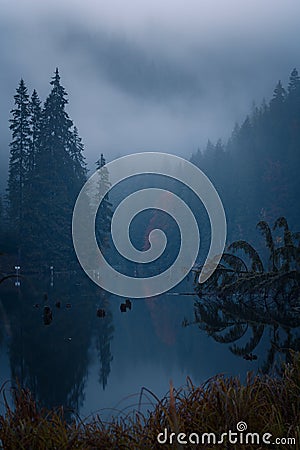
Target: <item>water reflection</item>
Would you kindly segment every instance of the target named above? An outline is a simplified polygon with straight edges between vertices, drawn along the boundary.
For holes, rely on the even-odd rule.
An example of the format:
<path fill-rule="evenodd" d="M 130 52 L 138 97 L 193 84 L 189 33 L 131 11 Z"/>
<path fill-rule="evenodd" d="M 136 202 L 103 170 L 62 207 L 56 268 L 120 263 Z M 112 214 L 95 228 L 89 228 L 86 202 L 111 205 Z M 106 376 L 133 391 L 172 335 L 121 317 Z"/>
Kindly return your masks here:
<path fill-rule="evenodd" d="M 207 283 L 195 285 L 199 298 L 195 305 L 195 323 L 217 342 L 230 345 L 231 352 L 249 361 L 257 360 L 257 355 L 252 353 L 267 334 L 268 347 L 264 356 L 264 360 L 260 365 L 262 371 L 267 372 L 276 367 L 276 360 L 279 354 L 284 354 L 287 361 L 290 355 L 290 350 L 300 350 L 300 274 L 299 270 L 300 256 L 299 233 L 291 233 L 285 217 L 281 217 L 276 221 L 273 229 L 280 228 L 284 229 L 283 237 L 274 238 L 271 229 L 267 223 L 262 221 L 257 225 L 262 231 L 267 245 L 261 255 L 247 242 L 242 240 L 231 243 L 228 248 L 234 253 L 224 253 L 216 270 Z"/>
<path fill-rule="evenodd" d="M 229 344 L 229 348 L 232 353 L 243 358 L 248 361 L 252 361 L 257 360 L 257 356 L 254 352 L 263 340 L 265 344 L 265 348 L 261 358 L 259 366 L 262 372 L 269 372 L 274 366 L 277 357 L 284 354 L 286 361 L 289 357 L 289 349 L 296 350 L 300 350 L 300 314 L 292 309 L 286 308 L 283 310 L 275 306 L 271 307 L 270 303 L 256 304 L 248 300 L 248 302 L 245 295 L 243 300 L 239 299 L 238 301 L 232 297 L 230 299 L 210 298 L 208 302 L 203 299 L 195 303 L 195 323 L 218 343 Z"/>
<path fill-rule="evenodd" d="M 7 283 L 1 294 L 1 323 L 7 322 L 9 329 L 6 337 L 12 380 L 30 388 L 38 400 L 44 405 L 49 407 L 62 405 L 78 411 L 84 401 L 84 387 L 86 382 L 90 357 L 89 352 L 92 342 L 96 339 L 101 368 L 100 373 L 101 382 L 105 387 L 110 370 L 110 364 L 112 357 L 110 351 L 110 343 L 113 331 L 112 320 L 108 302 L 102 298 L 97 287 L 93 287 L 88 281 L 83 279 L 74 283 L 64 279 L 57 279 L 45 293 L 45 288 L 48 280 L 27 278 L 22 279 L 22 286 L 16 289 L 14 285 Z M 95 317 L 96 304 L 104 307 L 107 312 L 103 322 L 99 323 Z"/>
<path fill-rule="evenodd" d="M 0 353 L 1 368 L 0 383 L 10 378 L 31 390 L 40 403 L 48 407 L 63 405 L 86 416 L 93 412 L 105 410 L 105 416 L 117 410 L 125 410 L 131 405 L 137 406 L 141 387 L 147 387 L 160 397 L 168 391 L 170 378 L 176 386 L 184 385 L 187 375 L 197 384 L 218 373 L 237 374 L 244 375 L 249 368 L 258 369 L 265 357 L 268 346 L 274 349 L 287 345 L 296 345 L 297 338 L 287 326 L 300 326 L 287 316 L 281 327 L 290 341 L 285 340 L 278 326 L 259 310 L 255 311 L 249 317 L 249 310 L 241 305 L 224 305 L 212 300 L 208 303 L 198 303 L 198 323 L 202 327 L 181 327 L 184 316 L 191 322 L 194 311 L 194 303 L 197 297 L 164 295 L 144 300 L 126 299 L 108 295 L 86 277 L 77 275 L 70 278 L 56 276 L 51 287 L 49 277 L 41 278 L 24 277 L 20 287 L 16 287 L 13 280 L 2 283 L 0 294 L 1 347 Z M 253 334 L 249 341 L 243 341 L 244 354 L 258 355 L 258 360 L 240 359 L 241 341 L 251 329 Z M 192 279 L 177 287 L 177 292 L 192 292 Z M 272 333 L 262 337 L 262 329 L 272 328 Z M 235 344 L 236 352 L 229 352 L 228 347 Z"/>

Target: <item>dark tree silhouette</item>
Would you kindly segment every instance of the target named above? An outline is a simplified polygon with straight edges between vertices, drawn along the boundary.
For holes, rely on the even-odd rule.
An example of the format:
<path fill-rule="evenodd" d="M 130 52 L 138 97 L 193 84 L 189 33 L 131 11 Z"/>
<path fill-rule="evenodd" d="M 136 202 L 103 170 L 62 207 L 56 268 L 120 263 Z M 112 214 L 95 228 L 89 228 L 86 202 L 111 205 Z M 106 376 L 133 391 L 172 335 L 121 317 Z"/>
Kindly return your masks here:
<path fill-rule="evenodd" d="M 97 214 L 96 221 L 96 234 L 99 244 L 101 248 L 104 252 L 108 250 L 109 244 L 109 239 L 111 224 L 111 219 L 113 214 L 112 209 L 112 204 L 109 200 L 109 196 L 107 193 L 102 200 Z M 99 201 L 103 196 L 105 190 L 110 187 L 109 174 L 108 170 L 106 166 L 106 161 L 102 153 L 100 157 L 96 162 L 96 168 L 98 172 L 99 176 L 98 178 L 96 192 L 91 193 L 91 201 L 94 202 L 99 203 Z"/>
<path fill-rule="evenodd" d="M 10 120 L 10 128 L 12 132 L 12 141 L 10 145 L 9 175 L 8 182 L 9 209 L 10 225 L 17 233 L 19 243 L 20 241 L 20 236 L 23 223 L 24 209 L 24 187 L 26 182 L 30 164 L 31 137 L 30 122 L 30 106 L 29 97 L 26 86 L 22 78 L 15 94 L 15 108 L 11 110 L 12 116 Z"/>
<path fill-rule="evenodd" d="M 263 370 L 267 372 L 274 361 L 276 352 L 281 351 L 287 353 L 289 348 L 299 350 L 299 337 L 296 330 L 300 325 L 300 233 L 292 233 L 285 218 L 281 217 L 274 223 L 274 229 L 283 228 L 283 234 L 274 238 L 269 225 L 263 221 L 259 222 L 257 226 L 264 236 L 268 255 L 265 259 L 265 263 L 253 246 L 245 241 L 236 241 L 229 245 L 229 249 L 235 253 L 224 253 L 218 268 L 206 283 L 196 286 L 196 291 L 201 299 L 195 305 L 195 322 L 219 343 L 232 343 L 230 350 L 237 355 L 244 356 L 249 354 L 257 347 L 265 331 L 269 332 L 271 344 Z M 233 343 L 242 340 L 243 344 Z M 246 257 L 241 257 L 242 251 Z M 197 270 L 196 281 L 199 274 Z"/>
<path fill-rule="evenodd" d="M 69 267 L 75 259 L 72 246 L 71 227 L 72 212 L 76 197 L 86 178 L 86 171 L 83 153 L 83 145 L 78 134 L 77 128 L 72 129 L 72 122 L 66 110 L 67 101 L 67 93 L 61 84 L 58 70 L 57 68 L 51 82 L 52 89 L 41 112 L 38 98 L 35 92 L 32 97 L 31 108 L 32 114 L 31 118 L 32 134 L 32 169 L 29 188 L 30 194 L 30 214 L 27 219 L 24 238 L 26 249 L 26 254 L 31 265 L 54 265 L 60 267 Z"/>

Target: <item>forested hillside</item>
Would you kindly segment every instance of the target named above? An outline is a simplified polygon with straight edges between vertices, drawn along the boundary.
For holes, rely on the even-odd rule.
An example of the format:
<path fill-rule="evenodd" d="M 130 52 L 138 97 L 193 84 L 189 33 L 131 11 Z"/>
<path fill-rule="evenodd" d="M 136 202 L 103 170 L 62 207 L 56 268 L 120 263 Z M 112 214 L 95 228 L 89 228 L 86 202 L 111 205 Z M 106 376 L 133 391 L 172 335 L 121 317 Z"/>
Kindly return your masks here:
<path fill-rule="evenodd" d="M 240 126 L 236 125 L 228 142 L 224 144 L 219 140 L 215 145 L 209 142 L 204 150 L 200 150 L 192 156 L 191 161 L 198 166 L 208 175 L 215 185 L 223 201 L 228 221 L 229 239 L 247 238 L 255 228 L 255 224 L 260 220 L 265 220 L 272 223 L 280 216 L 285 216 L 292 227 L 299 228 L 300 214 L 299 196 L 300 192 L 299 174 L 300 162 L 300 78 L 297 70 L 293 69 L 286 89 L 279 80 L 274 90 L 273 97 L 269 103 L 263 102 L 260 107 L 254 107 L 252 113 L 246 117 Z"/>

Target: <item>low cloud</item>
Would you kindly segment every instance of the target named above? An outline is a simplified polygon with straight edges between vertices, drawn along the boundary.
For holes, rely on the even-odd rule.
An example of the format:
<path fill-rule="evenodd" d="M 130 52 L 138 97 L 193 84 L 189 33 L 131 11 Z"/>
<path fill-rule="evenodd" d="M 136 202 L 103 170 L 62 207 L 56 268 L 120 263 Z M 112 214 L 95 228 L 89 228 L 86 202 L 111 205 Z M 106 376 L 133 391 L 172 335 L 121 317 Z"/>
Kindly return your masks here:
<path fill-rule="evenodd" d="M 20 77 L 24 78 L 31 92 L 36 87 L 43 101 L 50 90 L 49 82 L 56 65 L 60 68 L 62 82 L 69 94 L 69 113 L 79 129 L 86 147 L 86 156 L 91 167 L 102 151 L 109 161 L 125 153 L 147 150 L 166 151 L 188 157 L 209 139 L 228 138 L 236 120 L 241 121 L 249 110 L 253 101 L 260 103 L 263 97 L 269 98 L 278 79 L 286 83 L 288 75 L 294 66 L 299 65 L 299 44 L 296 38 L 299 26 L 300 6 L 298 1 L 288 0 L 284 3 L 277 1 L 237 1 L 189 2 L 127 1 L 126 6 L 118 0 L 108 3 L 88 1 L 42 2 L 13 0 L 1 6 L 0 33 L 1 76 L 0 83 L 0 133 L 2 186 L 6 177 L 10 135 L 8 127 L 9 112 L 13 105 L 13 96 Z"/>

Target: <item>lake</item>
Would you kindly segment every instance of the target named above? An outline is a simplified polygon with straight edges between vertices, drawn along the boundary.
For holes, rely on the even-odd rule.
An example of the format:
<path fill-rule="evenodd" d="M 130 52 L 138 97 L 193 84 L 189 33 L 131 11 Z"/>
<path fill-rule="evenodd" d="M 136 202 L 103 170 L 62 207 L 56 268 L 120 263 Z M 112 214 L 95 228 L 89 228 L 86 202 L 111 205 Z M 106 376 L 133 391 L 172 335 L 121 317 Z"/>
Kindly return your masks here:
<path fill-rule="evenodd" d="M 83 419 L 98 412 L 106 420 L 112 415 L 125 414 L 139 407 L 140 395 L 142 391 L 140 408 L 145 411 L 155 403 L 154 396 L 142 388 L 146 388 L 159 398 L 168 392 L 170 379 L 176 388 L 184 386 L 188 376 L 194 384 L 198 384 L 219 373 L 244 376 L 250 370 L 256 372 L 262 364 L 271 338 L 268 332 L 264 333 L 255 349 L 256 360 L 247 360 L 229 350 L 229 344 L 217 342 L 196 324 L 183 326 L 183 321 L 193 322 L 194 318 L 194 302 L 199 298 L 195 295 L 172 295 L 176 293 L 193 293 L 192 277 L 185 280 L 170 292 L 151 299 L 131 299 L 131 308 L 122 313 L 119 306 L 126 300 L 104 292 L 83 274 L 55 274 L 52 287 L 50 276 L 33 277 L 29 275 L 21 277 L 20 286 L 15 286 L 15 280 L 9 280 L 1 284 L 0 299 L 1 346 L 0 353 L 1 370 L 0 377 L 1 384 L 7 381 L 6 389 L 16 378 L 21 385 L 29 387 L 41 404 L 50 407 L 62 405 L 79 413 Z M 52 314 L 45 317 L 44 306 L 49 306 Z M 99 309 L 101 313 L 104 317 L 96 316 Z"/>

